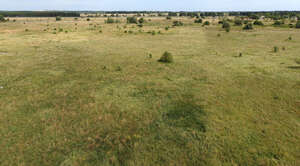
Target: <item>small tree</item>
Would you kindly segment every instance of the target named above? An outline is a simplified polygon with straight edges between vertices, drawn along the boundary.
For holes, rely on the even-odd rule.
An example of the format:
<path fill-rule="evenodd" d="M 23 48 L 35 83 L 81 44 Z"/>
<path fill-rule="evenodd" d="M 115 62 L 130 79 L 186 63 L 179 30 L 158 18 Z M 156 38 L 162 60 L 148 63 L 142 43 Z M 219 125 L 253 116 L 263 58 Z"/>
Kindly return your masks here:
<path fill-rule="evenodd" d="M 0 15 L 0 22 L 4 22 L 5 20 L 4 16 L 2 15 Z"/>
<path fill-rule="evenodd" d="M 253 28 L 253 27 L 252 23 L 250 23 L 246 24 L 243 28 L 245 30 L 252 30 Z"/>
<path fill-rule="evenodd" d="M 297 21 L 296 26 L 296 28 L 300 28 L 300 21 Z"/>
<path fill-rule="evenodd" d="M 172 19 L 171 16 L 167 16 L 166 18 L 167 20 L 171 20 Z"/>
<path fill-rule="evenodd" d="M 222 28 L 227 29 L 225 28 L 230 28 L 230 24 L 228 22 L 224 22 L 222 26 Z"/>
<path fill-rule="evenodd" d="M 279 20 L 275 21 L 273 25 L 275 26 L 279 26 L 284 24 L 284 22 L 282 21 L 277 21 Z"/>
<path fill-rule="evenodd" d="M 105 23 L 110 24 L 116 23 L 115 22 L 115 20 L 110 17 L 108 17 L 105 21 Z"/>
<path fill-rule="evenodd" d="M 172 54 L 166 51 L 161 57 L 158 61 L 160 62 L 167 63 L 172 63 L 173 62 L 173 58 Z"/>
<path fill-rule="evenodd" d="M 135 17 L 127 17 L 127 23 L 132 24 L 137 24 L 138 22 L 137 18 Z"/>
<path fill-rule="evenodd" d="M 56 21 L 61 21 L 63 19 L 59 16 L 56 16 Z"/>
<path fill-rule="evenodd" d="M 239 19 L 236 19 L 234 22 L 235 25 L 237 26 L 241 26 L 243 23 L 243 21 Z"/>
<path fill-rule="evenodd" d="M 183 26 L 183 23 L 181 21 L 177 21 L 177 20 L 173 22 L 173 26 Z"/>
<path fill-rule="evenodd" d="M 230 32 L 230 28 L 231 28 L 230 24 L 228 22 L 224 22 L 222 28 L 226 30 L 226 32 Z"/>
<path fill-rule="evenodd" d="M 209 26 L 210 24 L 210 22 L 209 21 L 205 21 L 203 24 L 205 27 L 205 25 Z"/>
<path fill-rule="evenodd" d="M 141 18 L 137 21 L 141 24 L 143 24 L 145 22 L 144 18 Z"/>
<path fill-rule="evenodd" d="M 200 25 L 203 21 L 200 17 L 199 19 L 197 19 L 193 22 L 195 23 L 199 23 Z"/>
<path fill-rule="evenodd" d="M 264 25 L 262 21 L 256 20 L 255 20 L 253 24 L 256 25 L 263 26 Z"/>

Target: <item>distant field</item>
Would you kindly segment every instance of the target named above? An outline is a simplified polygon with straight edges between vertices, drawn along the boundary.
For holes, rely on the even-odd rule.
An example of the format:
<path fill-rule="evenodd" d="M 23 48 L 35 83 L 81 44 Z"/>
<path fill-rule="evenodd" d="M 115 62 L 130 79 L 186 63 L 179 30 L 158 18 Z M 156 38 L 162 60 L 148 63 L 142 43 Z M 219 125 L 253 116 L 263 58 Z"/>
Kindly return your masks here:
<path fill-rule="evenodd" d="M 126 24 L 126 18 L 120 18 L 121 24 L 104 24 L 105 18 L 93 18 L 89 21 L 84 18 L 62 18 L 62 21 L 55 21 L 55 18 L 10 18 L 9 22 L 0 23 L 0 165 L 41 166 L 48 166 L 142 165 L 206 165 L 210 166 L 223 165 L 246 166 L 260 165 L 300 166 L 300 29 L 269 26 L 272 22 L 266 22 L 264 27 L 254 26 L 254 30 L 244 32 L 240 26 L 232 26 L 229 33 L 225 32 L 218 23 L 217 19 L 209 19 L 212 25 L 203 27 L 202 24 L 194 24 L 194 19 L 184 18 L 174 18 L 170 21 L 162 17 L 147 18 L 143 28 L 133 24 Z M 169 64 L 161 63 L 157 61 L 165 51 L 172 53 L 175 62 Z M 181 20 L 185 25 L 171 28 L 173 20 Z M 279 48 L 277 52 L 273 52 L 275 47 Z M 164 28 L 170 26 L 169 31 Z"/>

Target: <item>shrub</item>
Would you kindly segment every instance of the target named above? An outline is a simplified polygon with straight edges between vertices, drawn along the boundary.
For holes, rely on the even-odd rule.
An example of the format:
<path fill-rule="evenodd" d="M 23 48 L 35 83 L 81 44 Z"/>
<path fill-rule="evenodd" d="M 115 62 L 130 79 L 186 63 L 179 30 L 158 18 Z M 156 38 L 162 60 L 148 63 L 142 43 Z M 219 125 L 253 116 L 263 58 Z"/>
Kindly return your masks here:
<path fill-rule="evenodd" d="M 241 26 L 243 23 L 243 21 L 239 19 L 236 19 L 234 22 L 235 25 L 237 26 Z"/>
<path fill-rule="evenodd" d="M 296 26 L 296 28 L 300 28 L 300 21 L 297 21 Z"/>
<path fill-rule="evenodd" d="M 253 28 L 253 27 L 252 23 L 250 23 L 246 24 L 243 28 L 245 30 L 252 30 Z"/>
<path fill-rule="evenodd" d="M 289 35 L 288 40 L 292 40 L 292 37 L 290 36 Z"/>
<path fill-rule="evenodd" d="M 59 16 L 57 16 L 56 19 L 56 21 L 61 21 L 63 19 Z"/>
<path fill-rule="evenodd" d="M 209 26 L 210 24 L 210 22 L 209 21 L 205 21 L 203 24 L 205 27 L 205 25 Z"/>
<path fill-rule="evenodd" d="M 227 29 L 225 28 L 230 28 L 230 24 L 228 22 L 224 22 L 222 26 L 222 28 Z"/>
<path fill-rule="evenodd" d="M 199 23 L 200 24 L 204 21 L 201 19 L 197 19 L 193 22 L 195 23 Z"/>
<path fill-rule="evenodd" d="M 256 20 L 255 20 L 253 24 L 256 25 L 263 26 L 264 25 L 262 21 Z"/>
<path fill-rule="evenodd" d="M 181 21 L 177 21 L 177 20 L 173 22 L 173 26 L 183 26 L 183 23 Z"/>
<path fill-rule="evenodd" d="M 223 24 L 224 21 L 218 21 L 218 24 Z"/>
<path fill-rule="evenodd" d="M 122 69 L 119 65 L 116 69 L 116 71 L 122 71 Z"/>
<path fill-rule="evenodd" d="M 274 22 L 273 25 L 275 26 L 279 26 L 285 23 L 282 21 L 278 21 L 278 20 Z"/>
<path fill-rule="evenodd" d="M 166 26 L 165 29 L 167 32 L 169 30 L 169 26 Z"/>
<path fill-rule="evenodd" d="M 172 63 L 173 62 L 173 58 L 172 54 L 166 51 L 161 57 L 158 61 L 160 62 L 167 63 Z"/>
<path fill-rule="evenodd" d="M 171 16 L 167 16 L 166 18 L 167 20 L 171 20 L 172 19 Z"/>
<path fill-rule="evenodd" d="M 221 37 L 221 34 L 217 34 L 217 37 Z"/>
<path fill-rule="evenodd" d="M 143 24 L 138 24 L 138 27 L 142 28 L 143 26 Z"/>
<path fill-rule="evenodd" d="M 248 20 L 247 20 L 246 19 L 243 23 L 246 25 L 247 24 L 252 22 Z"/>
<path fill-rule="evenodd" d="M 87 18 L 87 21 L 90 21 L 90 18 Z"/>
<path fill-rule="evenodd" d="M 0 22 L 4 22 L 5 20 L 4 16 L 2 15 L 0 15 Z"/>
<path fill-rule="evenodd" d="M 225 29 L 226 32 L 230 32 L 230 27 L 226 28 Z"/>
<path fill-rule="evenodd" d="M 279 48 L 276 46 L 274 46 L 273 50 L 275 53 L 279 51 Z"/>
<path fill-rule="evenodd" d="M 137 18 L 135 17 L 127 17 L 127 23 L 132 24 L 137 24 L 138 22 Z"/>
<path fill-rule="evenodd" d="M 30 30 L 26 29 L 25 28 L 25 32 L 28 32 Z"/>
<path fill-rule="evenodd" d="M 137 21 L 141 24 L 143 24 L 145 22 L 144 18 L 141 18 Z"/>
<path fill-rule="evenodd" d="M 115 23 L 115 20 L 110 17 L 108 17 L 105 21 L 106 24 L 111 24 Z"/>

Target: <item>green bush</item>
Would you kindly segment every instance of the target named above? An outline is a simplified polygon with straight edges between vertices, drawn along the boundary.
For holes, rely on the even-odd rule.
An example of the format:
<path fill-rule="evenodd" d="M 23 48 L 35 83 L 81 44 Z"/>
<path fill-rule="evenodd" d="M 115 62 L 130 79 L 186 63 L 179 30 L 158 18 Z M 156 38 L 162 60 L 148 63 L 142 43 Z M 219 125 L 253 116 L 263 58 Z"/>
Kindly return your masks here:
<path fill-rule="evenodd" d="M 224 22 L 222 26 L 222 28 L 227 29 L 225 28 L 230 28 L 230 24 L 228 22 Z"/>
<path fill-rule="evenodd" d="M 145 22 L 144 18 L 141 18 L 137 21 L 141 24 L 145 23 Z"/>
<path fill-rule="evenodd" d="M 193 22 L 195 23 L 199 23 L 200 25 L 203 21 L 203 20 L 199 18 L 200 19 L 197 19 Z"/>
<path fill-rule="evenodd" d="M 255 20 L 253 24 L 256 25 L 263 26 L 264 25 L 262 21 L 256 20 Z"/>
<path fill-rule="evenodd" d="M 300 21 L 297 21 L 296 26 L 296 28 L 300 28 Z"/>
<path fill-rule="evenodd" d="M 160 62 L 167 63 L 172 63 L 173 62 L 173 58 L 172 54 L 166 51 L 161 57 L 158 61 Z"/>
<path fill-rule="evenodd" d="M 205 27 L 205 25 L 209 26 L 210 24 L 210 22 L 209 21 L 205 21 L 203 24 Z"/>
<path fill-rule="evenodd" d="M 279 51 L 279 48 L 276 46 L 274 46 L 273 50 L 275 53 Z"/>
<path fill-rule="evenodd" d="M 5 20 L 4 16 L 2 15 L 0 15 L 0 22 L 4 22 Z"/>
<path fill-rule="evenodd" d="M 127 17 L 127 23 L 132 24 L 137 24 L 138 22 L 137 18 L 135 17 Z"/>
<path fill-rule="evenodd" d="M 253 27 L 252 23 L 250 23 L 246 24 L 243 28 L 245 30 L 252 30 L 253 28 Z"/>
<path fill-rule="evenodd" d="M 115 20 L 110 17 L 108 17 L 105 21 L 106 24 L 111 24 L 115 23 Z"/>
<path fill-rule="evenodd" d="M 173 26 L 183 26 L 183 23 L 181 21 L 177 21 L 177 20 L 173 22 Z"/>
<path fill-rule="evenodd" d="M 63 19 L 59 16 L 57 16 L 56 19 L 56 21 L 61 21 Z"/>
<path fill-rule="evenodd" d="M 243 23 L 243 21 L 239 19 L 236 19 L 234 22 L 235 25 L 237 26 L 241 26 Z"/>
<path fill-rule="evenodd" d="M 172 19 L 171 16 L 167 16 L 166 18 L 167 20 L 171 20 Z"/>
<path fill-rule="evenodd" d="M 278 21 L 278 20 L 274 22 L 273 25 L 275 26 L 279 26 L 284 24 L 284 22 L 282 21 Z"/>
<path fill-rule="evenodd" d="M 169 26 L 166 26 L 165 29 L 167 32 L 169 30 Z"/>
<path fill-rule="evenodd" d="M 246 25 L 249 23 L 251 23 L 251 21 L 247 20 L 246 19 L 243 23 Z"/>
<path fill-rule="evenodd" d="M 90 21 L 90 18 L 87 18 L 87 21 Z"/>

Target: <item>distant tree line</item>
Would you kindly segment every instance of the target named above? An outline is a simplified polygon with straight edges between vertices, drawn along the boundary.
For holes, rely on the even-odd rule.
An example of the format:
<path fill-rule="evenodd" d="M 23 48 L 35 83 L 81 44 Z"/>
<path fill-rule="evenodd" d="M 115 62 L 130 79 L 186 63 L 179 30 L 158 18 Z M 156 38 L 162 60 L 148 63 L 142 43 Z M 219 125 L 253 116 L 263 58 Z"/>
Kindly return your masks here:
<path fill-rule="evenodd" d="M 78 12 L 72 12 L 54 11 L 0 11 L 0 15 L 3 15 L 5 17 L 58 17 L 56 16 L 65 17 L 80 17 L 80 13 Z"/>

